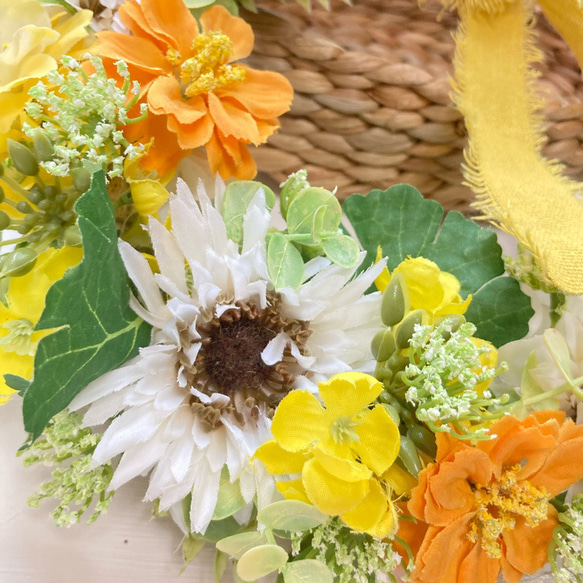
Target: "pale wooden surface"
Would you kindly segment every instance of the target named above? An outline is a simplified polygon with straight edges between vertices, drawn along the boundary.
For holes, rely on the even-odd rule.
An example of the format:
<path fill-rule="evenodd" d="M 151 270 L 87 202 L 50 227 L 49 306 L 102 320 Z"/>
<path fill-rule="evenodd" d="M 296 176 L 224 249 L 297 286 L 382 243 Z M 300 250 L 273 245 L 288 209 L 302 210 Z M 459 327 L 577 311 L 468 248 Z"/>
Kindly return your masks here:
<path fill-rule="evenodd" d="M 178 575 L 183 565 L 180 551 L 181 533 L 168 518 L 150 520 L 150 505 L 140 501 L 146 486 L 145 480 L 135 480 L 120 489 L 114 497 L 109 514 L 104 515 L 91 525 L 80 524 L 67 529 L 56 528 L 48 515 L 51 507 L 47 500 L 37 511 L 26 506 L 26 499 L 44 479 L 49 477 L 51 469 L 39 466 L 25 469 L 15 453 L 25 439 L 19 408 L 19 397 L 0 409 L 0 583 L 213 583 L 213 551 L 206 548 L 179 579 Z M 552 583 L 552 576 L 524 578 L 524 583 Z M 228 574 L 224 581 L 233 581 Z"/>

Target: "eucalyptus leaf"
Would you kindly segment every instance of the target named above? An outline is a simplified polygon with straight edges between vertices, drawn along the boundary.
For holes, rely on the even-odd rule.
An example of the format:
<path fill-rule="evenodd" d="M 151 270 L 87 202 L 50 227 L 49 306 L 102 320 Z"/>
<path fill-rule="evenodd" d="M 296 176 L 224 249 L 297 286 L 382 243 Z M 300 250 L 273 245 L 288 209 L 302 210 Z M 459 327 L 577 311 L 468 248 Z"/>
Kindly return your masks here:
<path fill-rule="evenodd" d="M 184 3 L 188 9 L 196 9 L 203 8 L 210 5 L 214 3 L 215 0 L 184 0 Z"/>
<path fill-rule="evenodd" d="M 202 537 L 205 541 L 215 543 L 220 540 L 240 532 L 244 527 L 241 525 L 231 516 L 222 520 L 212 520 L 207 528 L 207 529 Z"/>
<path fill-rule="evenodd" d="M 360 255 L 360 249 L 357 242 L 351 237 L 343 234 L 339 234 L 333 237 L 325 239 L 322 243 L 322 248 L 326 256 L 334 263 L 344 268 L 351 268 L 357 265 Z"/>
<path fill-rule="evenodd" d="M 254 547 L 267 544 L 267 539 L 264 534 L 257 531 L 253 531 L 249 532 L 243 532 L 217 541 L 216 546 L 219 550 L 230 555 L 236 559 L 240 559 L 247 551 Z"/>
<path fill-rule="evenodd" d="M 233 515 L 239 510 L 244 507 L 246 503 L 241 494 L 239 481 L 231 482 L 229 478 L 229 474 L 226 466 L 222 471 L 217 502 L 212 519 L 215 520 L 221 520 Z"/>
<path fill-rule="evenodd" d="M 271 210 L 275 203 L 276 197 L 272 190 L 266 186 L 258 182 L 252 181 L 237 181 L 231 183 L 226 187 L 223 204 L 223 215 L 227 230 L 228 237 L 236 243 L 240 245 L 243 241 L 243 226 L 245 214 L 251 202 L 259 190 L 263 190 L 265 194 L 266 205 Z"/>
<path fill-rule="evenodd" d="M 497 347 L 507 343 L 524 337 L 528 332 L 529 328 L 528 323 L 534 312 L 531 306 L 530 298 L 521 291 L 519 283 L 511 277 L 497 277 L 487 283 L 475 293 L 465 315 L 466 319 L 474 323 L 477 328 L 476 336 L 489 341 Z"/>
<path fill-rule="evenodd" d="M 490 341 L 497 346 L 524 337 L 528 331 L 528 321 L 533 314 L 528 296 L 523 293 L 516 281 L 508 277 L 500 277 L 504 272 L 502 253 L 494 231 L 481 227 L 456 211 L 449 212 L 444 218 L 444 209 L 435 201 L 427 200 L 412 186 L 403 184 L 394 186 L 385 191 L 373 190 L 367 196 L 353 195 L 344 202 L 343 210 L 350 221 L 361 244 L 367 252 L 367 257 L 359 269 L 367 268 L 375 259 L 378 246 L 382 247 L 383 255 L 388 256 L 388 266 L 391 271 L 406 257 L 424 257 L 435 262 L 441 269 L 455 275 L 461 285 L 460 293 L 465 298 L 470 292 L 474 296 L 465 317 L 478 327 L 477 336 Z"/>
<path fill-rule="evenodd" d="M 227 555 L 219 550 L 217 550 L 215 554 L 214 569 L 214 579 L 215 583 L 220 583 L 223 575 L 226 569 L 228 562 L 228 555 Z"/>
<path fill-rule="evenodd" d="M 247 551 L 239 560 L 237 564 L 237 573 L 242 580 L 247 582 L 256 580 L 282 568 L 288 560 L 288 555 L 286 551 L 277 545 L 271 544 L 265 544 L 253 548 Z"/>
<path fill-rule="evenodd" d="M 304 262 L 300 253 L 296 247 L 281 233 L 273 233 L 270 237 L 267 250 L 267 261 L 269 274 L 276 290 L 286 287 L 290 287 L 297 290 L 301 285 L 304 279 Z"/>
<path fill-rule="evenodd" d="M 320 187 L 310 187 L 303 190 L 290 202 L 287 214 L 287 228 L 290 233 L 297 234 L 312 234 L 313 227 L 315 223 L 315 214 L 319 213 L 322 215 L 317 220 L 318 228 L 327 233 L 334 233 L 338 231 L 342 216 L 342 210 L 339 202 L 332 192 Z M 325 210 L 320 210 L 322 206 Z"/>
<path fill-rule="evenodd" d="M 273 503 L 264 508 L 258 513 L 257 520 L 260 523 L 271 529 L 292 532 L 298 532 L 308 530 L 316 527 L 322 524 L 328 520 L 329 516 L 321 512 L 313 506 L 298 500 L 282 500 Z"/>
<path fill-rule="evenodd" d="M 81 264 L 70 269 L 50 288 L 46 298 L 46 305 L 35 330 L 59 329 L 39 342 L 34 363 L 34 377 L 24 396 L 23 405 L 24 424 L 32 442 L 40 435 L 50 419 L 65 408 L 84 387 L 107 372 L 116 368 L 138 353 L 140 347 L 148 345 L 150 341 L 150 327 L 129 308 L 130 290 L 124 265 L 118 250 L 115 217 L 106 186 L 104 173 L 100 171 L 93 176 L 91 188 L 76 202 L 75 209 L 79 216 L 78 222 L 83 241 L 84 255 Z"/>
<path fill-rule="evenodd" d="M 307 559 L 290 562 L 283 568 L 283 575 L 285 583 L 333 583 L 333 576 L 328 567 L 320 561 L 312 559 Z"/>

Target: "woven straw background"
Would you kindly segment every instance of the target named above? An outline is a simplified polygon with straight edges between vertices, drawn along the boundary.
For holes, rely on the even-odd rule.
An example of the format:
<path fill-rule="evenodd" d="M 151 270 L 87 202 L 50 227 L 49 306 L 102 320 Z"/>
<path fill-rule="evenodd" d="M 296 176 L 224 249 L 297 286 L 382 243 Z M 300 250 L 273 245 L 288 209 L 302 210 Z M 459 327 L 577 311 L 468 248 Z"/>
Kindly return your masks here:
<path fill-rule="evenodd" d="M 337 186 L 340 198 L 401 182 L 413 184 L 426 196 L 436 199 L 449 209 L 467 210 L 473 195 L 463 184 L 460 169 L 466 137 L 463 119 L 451 104 L 449 96 L 454 46 L 452 34 L 458 22 L 454 14 L 444 14 L 438 22 L 440 6 L 433 4 L 420 10 L 415 0 L 354 0 L 352 7 L 333 0 L 331 12 L 316 6 L 309 14 L 293 2 L 283 4 L 273 0 L 259 0 L 259 14 L 245 13 L 256 34 L 255 50 L 248 62 L 255 67 L 281 72 L 289 79 L 296 91 L 291 111 L 283 117 L 281 131 L 253 153 L 261 170 L 280 182 L 298 168 L 307 167 L 311 183 L 331 188 Z M 579 68 L 573 54 L 541 15 L 538 20 L 539 44 L 545 55 L 538 85 L 547 102 L 544 112 L 548 120 L 546 156 L 562 160 L 570 176 L 583 180 L 583 85 Z"/>

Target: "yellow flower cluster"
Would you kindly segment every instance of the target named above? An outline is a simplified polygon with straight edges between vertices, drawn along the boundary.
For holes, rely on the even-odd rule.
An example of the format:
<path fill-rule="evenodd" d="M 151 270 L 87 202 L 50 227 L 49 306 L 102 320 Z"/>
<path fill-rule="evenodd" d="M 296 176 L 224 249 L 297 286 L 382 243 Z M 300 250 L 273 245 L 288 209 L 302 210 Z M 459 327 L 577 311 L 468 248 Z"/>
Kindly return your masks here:
<path fill-rule="evenodd" d="M 270 474 L 301 475 L 297 478 L 278 482 L 277 487 L 285 498 L 302 500 L 313 505 L 326 514 L 339 517 L 349 528 L 381 538 L 393 535 L 397 528 L 397 518 L 392 499 L 395 486 L 409 488 L 412 484 L 403 477 L 404 472 L 394 464 L 400 450 L 400 435 L 397 426 L 382 405 L 369 406 L 377 399 L 383 388 L 382 384 L 372 376 L 356 372 L 340 373 L 319 385 L 319 393 L 325 407 L 310 393 L 299 390 L 291 393 L 283 399 L 276 411 L 272 425 L 273 439 L 258 449 L 255 457 L 264 463 Z"/>

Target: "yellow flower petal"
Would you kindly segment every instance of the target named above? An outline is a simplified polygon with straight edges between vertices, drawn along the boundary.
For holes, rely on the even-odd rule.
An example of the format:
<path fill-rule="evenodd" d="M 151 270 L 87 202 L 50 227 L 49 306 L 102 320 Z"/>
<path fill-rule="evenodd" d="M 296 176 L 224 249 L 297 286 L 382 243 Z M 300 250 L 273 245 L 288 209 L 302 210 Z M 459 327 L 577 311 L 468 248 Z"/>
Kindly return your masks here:
<path fill-rule="evenodd" d="M 327 472 L 316 459 L 311 459 L 304 465 L 302 480 L 306 493 L 311 503 L 322 512 L 331 515 L 337 515 L 346 513 L 356 506 L 368 493 L 370 486 L 370 480 L 365 480 L 354 482 L 348 482 L 339 479 Z"/>
<path fill-rule="evenodd" d="M 355 431 L 361 440 L 351 443 L 352 447 L 364 464 L 380 476 L 393 464 L 398 455 L 400 447 L 400 434 L 396 424 L 382 405 L 377 405 L 362 418 L 361 423 L 355 427 Z"/>
<path fill-rule="evenodd" d="M 387 501 L 387 505 L 385 514 L 375 526 L 367 530 L 367 534 L 379 539 L 392 538 L 397 531 L 398 527 L 398 515 L 396 510 L 391 501 Z"/>
<path fill-rule="evenodd" d="M 374 401 L 383 390 L 383 385 L 375 378 L 370 375 L 358 372 L 350 371 L 352 372 L 341 373 L 334 376 L 327 381 L 319 382 L 319 393 L 326 406 L 328 412 L 332 418 L 336 418 L 340 416 L 350 416 L 357 413 Z"/>
<path fill-rule="evenodd" d="M 345 524 L 354 530 L 362 532 L 366 532 L 375 527 L 384 517 L 390 503 L 387 499 L 380 484 L 374 478 L 370 482 L 370 488 L 368 494 L 363 498 L 361 502 L 348 512 L 340 515 L 340 517 Z"/>
<path fill-rule="evenodd" d="M 169 191 L 158 181 L 145 179 L 139 180 L 127 178 L 129 183 L 133 202 L 138 213 L 143 216 L 151 215 L 158 211 L 169 199 Z"/>
<path fill-rule="evenodd" d="M 412 309 L 425 309 L 428 311 L 432 311 L 443 303 L 444 292 L 439 283 L 440 270 L 438 266 L 433 262 L 422 257 L 409 258 L 400 263 L 395 269 L 393 273 L 402 273 L 405 279 L 410 295 Z"/>
<path fill-rule="evenodd" d="M 328 430 L 327 414 L 317 398 L 308 392 L 298 390 L 288 394 L 279 405 L 274 416 L 271 429 L 274 437 L 282 448 L 290 452 L 296 452 L 306 449 L 314 442 L 327 436 Z"/>
<path fill-rule="evenodd" d="M 418 483 L 416 479 L 398 465 L 394 463 L 382 476 L 382 480 L 388 484 L 397 496 L 400 496 L 404 494 L 408 494 Z"/>
<path fill-rule="evenodd" d="M 310 504 L 311 503 L 306 493 L 302 481 L 302 477 L 288 481 L 281 481 L 276 483 L 276 487 L 285 499 L 292 500 L 298 500 Z"/>
<path fill-rule="evenodd" d="M 292 453 L 284 450 L 274 439 L 266 442 L 256 450 L 254 457 L 258 459 L 265 465 L 268 472 L 273 475 L 286 474 L 300 474 L 306 459 L 304 452 Z"/>
<path fill-rule="evenodd" d="M 354 482 L 371 479 L 372 474 L 371 470 L 364 465 L 352 459 L 341 458 L 330 455 L 318 449 L 314 449 L 314 457 L 329 474 L 341 480 L 348 482 Z"/>
<path fill-rule="evenodd" d="M 390 273 L 387 267 L 385 267 L 375 280 L 375 285 L 380 292 L 383 293 L 390 281 L 391 277 Z M 379 245 L 377 248 L 377 253 L 375 263 L 378 263 L 383 257 L 382 253 L 382 249 Z"/>

